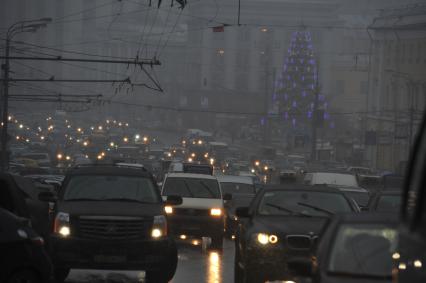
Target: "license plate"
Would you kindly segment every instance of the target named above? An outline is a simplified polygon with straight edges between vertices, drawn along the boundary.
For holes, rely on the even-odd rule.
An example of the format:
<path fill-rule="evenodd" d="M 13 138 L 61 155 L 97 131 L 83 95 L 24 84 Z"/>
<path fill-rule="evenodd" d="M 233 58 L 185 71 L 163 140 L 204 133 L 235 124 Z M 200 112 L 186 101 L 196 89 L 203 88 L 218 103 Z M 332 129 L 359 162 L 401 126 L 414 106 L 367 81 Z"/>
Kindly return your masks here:
<path fill-rule="evenodd" d="M 98 263 L 121 263 L 126 262 L 126 256 L 110 255 L 95 255 L 94 257 L 94 261 Z"/>

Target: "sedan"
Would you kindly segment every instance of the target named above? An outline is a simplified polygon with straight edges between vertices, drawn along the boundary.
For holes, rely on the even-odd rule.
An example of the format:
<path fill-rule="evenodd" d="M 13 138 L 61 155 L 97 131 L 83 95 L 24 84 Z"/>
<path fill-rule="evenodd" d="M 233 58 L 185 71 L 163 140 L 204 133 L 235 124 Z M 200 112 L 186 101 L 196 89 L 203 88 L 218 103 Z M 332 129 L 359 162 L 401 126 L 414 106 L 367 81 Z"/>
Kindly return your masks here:
<path fill-rule="evenodd" d="M 287 265 L 287 261 L 296 258 L 309 258 L 324 226 L 328 221 L 330 217 L 337 213 L 359 212 L 359 208 L 353 202 L 337 189 L 318 186 L 314 187 L 306 186 L 285 187 L 275 186 L 266 188 L 258 193 L 249 207 L 238 208 L 236 213 L 240 221 L 236 235 L 235 248 L 235 282 L 262 282 L 276 280 L 294 280 L 292 272 Z"/>
<path fill-rule="evenodd" d="M 295 273 L 302 276 L 311 275 L 314 283 L 380 283 L 378 282 L 391 283 L 393 260 L 399 259 L 400 255 L 395 250 L 397 243 L 397 218 L 395 214 L 376 214 L 364 213 L 360 214 L 343 215 L 335 217 L 330 223 L 319 242 L 317 251 L 311 260 L 306 261 L 302 260 L 294 260 L 288 263 Z"/>

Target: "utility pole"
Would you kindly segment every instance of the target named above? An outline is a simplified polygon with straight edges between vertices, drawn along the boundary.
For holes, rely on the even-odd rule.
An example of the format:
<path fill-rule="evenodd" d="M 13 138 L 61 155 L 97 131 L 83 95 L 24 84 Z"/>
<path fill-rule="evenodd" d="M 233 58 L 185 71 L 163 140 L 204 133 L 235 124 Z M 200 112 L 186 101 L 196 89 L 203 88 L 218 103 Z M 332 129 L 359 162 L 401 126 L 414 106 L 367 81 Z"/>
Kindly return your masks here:
<path fill-rule="evenodd" d="M 238 26 L 240 26 L 240 19 L 241 5 L 241 0 L 238 0 Z"/>
<path fill-rule="evenodd" d="M 10 26 L 7 31 L 5 43 L 5 63 L 2 65 L 4 73 L 3 88 L 3 99 L 2 120 L 1 143 L 1 162 L 0 166 L 1 172 L 5 172 L 8 168 L 8 158 L 9 160 L 7 142 L 8 144 L 8 117 L 9 115 L 8 110 L 9 92 L 9 80 L 10 64 L 9 60 L 10 44 L 11 41 L 14 36 L 20 33 L 29 32 L 35 32 L 40 28 L 45 27 L 47 23 L 51 22 L 51 18 L 43 18 L 36 20 L 20 21 Z"/>
<path fill-rule="evenodd" d="M 319 63 L 318 61 L 316 72 L 316 81 L 314 102 L 314 106 L 312 118 L 311 147 L 311 161 L 316 161 L 317 159 L 317 134 L 318 114 L 318 109 L 319 95 L 320 91 L 318 71 L 319 67 Z"/>

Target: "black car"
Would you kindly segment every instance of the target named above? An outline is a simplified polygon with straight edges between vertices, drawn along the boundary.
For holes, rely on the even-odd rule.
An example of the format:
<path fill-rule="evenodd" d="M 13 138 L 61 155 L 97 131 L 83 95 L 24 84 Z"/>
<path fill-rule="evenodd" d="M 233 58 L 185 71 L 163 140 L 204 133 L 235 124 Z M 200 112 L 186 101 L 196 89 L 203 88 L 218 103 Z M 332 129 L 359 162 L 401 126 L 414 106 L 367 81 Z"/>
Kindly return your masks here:
<path fill-rule="evenodd" d="M 44 241 L 29 225 L 29 220 L 17 216 L 6 209 L 0 208 L 0 267 L 0 282 L 10 283 L 15 282 L 42 283 L 52 281 L 53 271 L 52 264 L 44 247 Z"/>
<path fill-rule="evenodd" d="M 323 227 L 334 214 L 338 213 L 359 212 L 358 206 L 337 189 L 320 186 L 295 186 L 284 188 L 279 186 L 266 188 L 258 193 L 249 208 L 237 208 L 237 216 L 241 220 L 237 231 L 235 245 L 235 282 L 264 282 L 268 280 L 294 280 L 293 276 L 287 265 L 287 261 L 296 258 L 309 258 Z"/>
<path fill-rule="evenodd" d="M 245 207 L 249 206 L 255 195 L 257 190 L 255 185 L 250 177 L 225 175 L 221 175 L 223 176 L 218 176 L 218 180 L 220 183 L 221 188 L 224 199 L 225 219 L 225 235 L 229 238 L 234 238 L 237 227 L 238 222 L 238 218 L 235 213 L 237 207 Z"/>
<path fill-rule="evenodd" d="M 162 199 L 151 174 L 142 167 L 134 167 L 107 165 L 99 165 L 74 168 L 68 172 L 59 191 L 54 214 L 53 232 L 51 238 L 51 254 L 55 267 L 55 274 L 57 281 L 63 281 L 67 276 L 71 268 L 90 269 L 146 270 L 146 282 L 168 282 L 174 275 L 177 264 L 177 251 L 174 240 L 168 235 L 167 226 L 167 220 Z M 175 205 L 181 203 L 181 198 L 170 196 L 168 202 Z M 49 200 L 47 196 L 43 199 Z"/>
<path fill-rule="evenodd" d="M 402 191 L 398 190 L 396 191 L 380 191 L 374 194 L 370 200 L 368 207 L 369 211 L 384 212 L 394 212 L 396 213 L 400 211 L 401 204 L 402 200 Z"/>
<path fill-rule="evenodd" d="M 49 204 L 43 202 L 38 199 L 38 194 L 49 189 L 44 190 L 35 187 L 33 181 L 30 179 L 6 173 L 0 173 L 0 206 L 20 217 L 27 218 L 31 221 L 32 228 L 46 240 L 49 235 Z"/>
<path fill-rule="evenodd" d="M 426 160 L 426 116 L 425 116 L 415 144 L 411 152 L 412 155 L 409 164 L 405 181 L 402 200 L 401 215 L 402 222 L 399 227 L 398 252 L 395 262 L 394 269 L 394 282 L 403 283 L 424 283 L 426 276 L 426 188 L 425 184 Z"/>
<path fill-rule="evenodd" d="M 353 214 L 336 216 L 327 228 L 320 240 L 316 251 L 311 261 L 307 260 L 294 260 L 289 262 L 289 266 L 301 276 L 312 275 L 312 283 L 392 283 L 392 258 L 396 257 L 397 231 L 397 214 L 378 214 L 362 213 L 360 214 Z"/>

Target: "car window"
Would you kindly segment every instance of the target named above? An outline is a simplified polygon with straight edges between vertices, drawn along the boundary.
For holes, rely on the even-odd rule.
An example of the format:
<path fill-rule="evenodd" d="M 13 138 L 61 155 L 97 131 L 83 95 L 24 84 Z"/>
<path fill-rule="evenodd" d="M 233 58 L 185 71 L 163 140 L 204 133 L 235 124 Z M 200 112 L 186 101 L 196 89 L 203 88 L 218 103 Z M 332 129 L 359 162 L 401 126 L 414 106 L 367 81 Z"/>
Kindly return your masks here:
<path fill-rule="evenodd" d="M 225 182 L 227 183 L 221 183 L 222 194 L 228 194 L 226 193 L 233 194 L 243 193 L 246 194 L 254 194 L 255 192 L 255 188 L 254 186 L 249 184 L 235 183 L 231 183 Z"/>
<path fill-rule="evenodd" d="M 301 213 L 314 216 L 329 216 L 335 213 L 351 212 L 352 208 L 344 196 L 336 193 L 303 191 L 299 192 L 293 191 L 273 191 L 271 192 L 266 192 L 260 202 L 258 209 L 258 213 L 261 215 L 290 215 L 294 213 Z"/>
<path fill-rule="evenodd" d="M 73 176 L 65 186 L 63 200 L 86 199 L 100 200 L 113 199 L 125 199 L 151 203 L 156 203 L 160 201 L 158 194 L 154 185 L 150 179 L 141 177 L 129 176 L 94 175 L 82 175 L 80 176 Z"/>
<path fill-rule="evenodd" d="M 385 212 L 398 212 L 400 208 L 401 204 L 401 196 L 397 195 L 384 195 L 379 198 L 379 199 L 376 210 L 378 211 Z"/>
<path fill-rule="evenodd" d="M 344 224 L 338 229 L 335 240 L 332 245 L 327 271 L 334 273 L 340 273 L 349 275 L 376 276 L 390 276 L 392 269 L 392 253 L 396 250 L 397 238 L 397 231 L 389 226 L 374 224 Z"/>
<path fill-rule="evenodd" d="M 217 199 L 221 198 L 218 181 L 213 179 L 189 178 L 177 178 L 171 177 L 167 178 L 165 184 L 164 183 L 163 195 L 177 195 L 182 197 L 195 198 L 212 198 Z"/>

